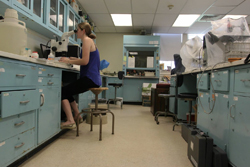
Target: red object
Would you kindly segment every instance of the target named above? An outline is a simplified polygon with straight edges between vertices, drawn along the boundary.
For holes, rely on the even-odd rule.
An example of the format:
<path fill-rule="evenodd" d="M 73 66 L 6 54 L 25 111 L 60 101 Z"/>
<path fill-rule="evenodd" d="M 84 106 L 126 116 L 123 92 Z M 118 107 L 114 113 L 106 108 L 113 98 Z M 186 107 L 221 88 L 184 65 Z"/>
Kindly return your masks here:
<path fill-rule="evenodd" d="M 195 120 L 195 113 L 191 113 L 191 122 L 194 122 Z M 189 121 L 189 113 L 186 113 L 187 121 Z"/>
<path fill-rule="evenodd" d="M 170 86 L 170 84 L 166 83 L 158 83 L 157 85 L 156 83 L 156 88 L 169 88 Z"/>

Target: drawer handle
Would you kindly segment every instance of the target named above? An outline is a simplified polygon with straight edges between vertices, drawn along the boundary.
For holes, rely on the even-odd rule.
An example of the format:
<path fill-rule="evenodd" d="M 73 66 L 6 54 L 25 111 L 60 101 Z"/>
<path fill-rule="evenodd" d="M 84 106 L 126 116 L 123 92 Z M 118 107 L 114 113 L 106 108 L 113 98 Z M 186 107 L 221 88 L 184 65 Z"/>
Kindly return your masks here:
<path fill-rule="evenodd" d="M 16 123 L 13 125 L 18 126 L 23 125 L 25 122 L 23 121 L 19 123 Z"/>
<path fill-rule="evenodd" d="M 27 75 L 23 74 L 16 74 L 16 77 L 25 77 Z"/>
<path fill-rule="evenodd" d="M 231 112 L 231 108 L 236 105 L 234 104 L 230 106 L 230 117 L 234 119 L 235 117 L 236 116 L 232 116 Z"/>
<path fill-rule="evenodd" d="M 19 148 L 23 146 L 24 145 L 23 141 L 20 145 L 16 146 L 15 147 L 15 148 Z"/>
<path fill-rule="evenodd" d="M 45 99 L 44 94 L 41 94 L 42 102 L 40 105 L 41 106 L 43 106 L 45 101 Z"/>
<path fill-rule="evenodd" d="M 244 82 L 248 80 L 241 79 L 240 81 Z"/>
<path fill-rule="evenodd" d="M 48 82 L 48 86 L 49 85 L 55 84 L 52 82 Z"/>
<path fill-rule="evenodd" d="M 48 76 L 53 76 L 55 74 L 48 74 Z"/>
<path fill-rule="evenodd" d="M 26 101 L 20 101 L 20 104 L 25 104 L 31 101 L 28 100 Z"/>

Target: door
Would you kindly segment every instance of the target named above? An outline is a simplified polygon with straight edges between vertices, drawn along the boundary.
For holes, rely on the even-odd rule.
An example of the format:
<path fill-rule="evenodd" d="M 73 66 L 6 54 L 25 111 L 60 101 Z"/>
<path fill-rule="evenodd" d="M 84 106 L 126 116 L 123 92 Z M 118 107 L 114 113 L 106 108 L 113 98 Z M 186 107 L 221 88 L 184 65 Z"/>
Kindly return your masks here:
<path fill-rule="evenodd" d="M 61 105 L 60 92 L 58 87 L 43 87 L 43 88 L 39 90 L 41 97 L 41 106 L 39 110 L 38 117 L 38 144 L 40 144 L 53 136 L 60 131 L 60 107 Z"/>

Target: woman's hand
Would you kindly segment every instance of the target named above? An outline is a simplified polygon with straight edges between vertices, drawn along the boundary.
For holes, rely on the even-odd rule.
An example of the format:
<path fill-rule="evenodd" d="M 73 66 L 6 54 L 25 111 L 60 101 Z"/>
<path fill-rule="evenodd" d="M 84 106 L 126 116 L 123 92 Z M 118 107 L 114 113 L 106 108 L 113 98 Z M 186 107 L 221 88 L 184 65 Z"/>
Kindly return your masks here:
<path fill-rule="evenodd" d="M 61 57 L 59 61 L 60 62 L 61 62 L 69 64 L 71 63 L 69 63 L 70 59 L 66 57 Z"/>

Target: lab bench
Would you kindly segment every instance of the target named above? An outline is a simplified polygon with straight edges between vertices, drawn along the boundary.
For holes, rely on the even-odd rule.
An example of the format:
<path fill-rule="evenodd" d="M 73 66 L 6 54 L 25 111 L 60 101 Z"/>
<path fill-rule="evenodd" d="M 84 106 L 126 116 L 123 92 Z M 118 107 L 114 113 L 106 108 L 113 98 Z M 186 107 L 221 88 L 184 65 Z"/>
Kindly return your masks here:
<path fill-rule="evenodd" d="M 218 64 L 218 65 L 204 69 L 204 71 L 199 69 L 182 73 L 184 80 L 182 86 L 178 88 L 178 93 L 187 92 L 193 92 L 195 89 L 198 94 L 197 102 L 198 106 L 197 119 L 197 127 L 213 138 L 214 144 L 216 145 L 226 152 L 230 163 L 233 166 L 247 166 L 250 162 L 249 156 L 250 154 L 250 145 L 249 141 L 250 137 L 250 113 L 248 108 L 248 104 L 250 101 L 250 64 L 244 64 L 243 60 L 234 62 Z M 172 91 L 170 90 L 171 95 L 175 93 L 174 88 L 176 75 L 171 75 L 171 81 Z M 182 104 L 178 104 L 177 110 L 179 116 L 179 113 L 187 112 L 188 107 L 182 108 Z M 170 100 L 170 110 L 174 110 L 174 99 Z M 189 85 L 184 88 L 185 85 Z"/>
<path fill-rule="evenodd" d="M 58 62 L 38 60 L 9 53 L 0 51 L 0 135 L 0 167 L 9 165 L 18 159 L 22 157 L 43 143 L 50 139 L 61 131 L 60 127 L 61 119 L 61 85 L 70 83 L 79 77 L 79 70 L 73 68 L 63 63 L 58 63 Z M 87 92 L 75 97 L 79 105 L 79 110 L 87 107 L 92 98 L 91 92 Z"/>

